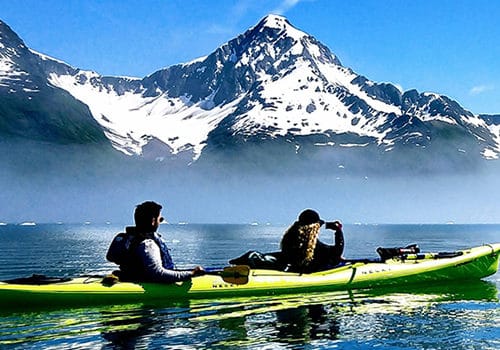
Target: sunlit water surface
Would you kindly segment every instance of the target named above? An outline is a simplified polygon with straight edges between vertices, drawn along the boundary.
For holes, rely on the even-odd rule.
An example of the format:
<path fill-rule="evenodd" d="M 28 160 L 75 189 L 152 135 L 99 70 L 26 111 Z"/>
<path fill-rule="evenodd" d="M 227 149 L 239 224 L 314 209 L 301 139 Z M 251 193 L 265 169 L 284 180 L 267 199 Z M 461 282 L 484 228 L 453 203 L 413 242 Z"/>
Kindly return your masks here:
<path fill-rule="evenodd" d="M 293 349 L 363 349 L 367 348 L 394 349 L 500 349 L 500 312 L 499 303 L 500 277 L 498 273 L 483 281 L 403 288 L 382 289 L 243 298 L 170 302 L 155 305 L 135 304 L 88 308 L 11 311 L 0 310 L 0 348 L 13 349 L 200 349 L 204 348 Z M 31 226 L 9 225 L 0 226 L 0 280 L 40 273 L 52 276 L 75 276 L 85 274 L 106 274 L 116 267 L 104 259 L 111 238 L 123 227 L 112 225 L 44 225 Z M 285 226 L 224 225 L 163 225 L 161 229 L 172 250 L 172 255 L 180 269 L 199 264 L 209 267 L 225 266 L 228 260 L 249 250 L 276 251 Z M 451 251 L 487 243 L 500 242 L 500 225 L 348 225 L 344 228 L 346 239 L 345 256 L 349 258 L 376 257 L 375 249 L 379 246 L 387 247 L 418 243 L 423 251 Z M 323 241 L 332 243 L 332 236 L 326 230 L 321 237 Z"/>

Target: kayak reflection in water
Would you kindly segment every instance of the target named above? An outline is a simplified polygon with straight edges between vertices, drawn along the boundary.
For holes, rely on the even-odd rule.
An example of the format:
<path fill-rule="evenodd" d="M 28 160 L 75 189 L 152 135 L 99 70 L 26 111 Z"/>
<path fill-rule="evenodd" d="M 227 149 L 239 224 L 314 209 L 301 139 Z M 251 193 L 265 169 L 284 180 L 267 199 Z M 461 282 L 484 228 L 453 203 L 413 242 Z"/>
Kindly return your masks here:
<path fill-rule="evenodd" d="M 293 223 L 287 230 L 283 236 L 281 242 L 281 259 L 286 271 L 301 272 L 308 273 L 327 269 L 338 265 L 342 260 L 342 255 L 344 248 L 344 239 L 342 229 L 342 225 L 339 221 L 329 222 L 322 220 L 317 212 L 311 209 L 306 209 L 299 215 L 298 220 Z M 318 239 L 320 231 L 322 225 L 335 232 L 335 245 L 329 245 L 322 242 Z"/>
<path fill-rule="evenodd" d="M 121 270 L 116 273 L 119 275 L 120 280 L 131 281 L 141 281 L 169 283 L 190 280 L 192 277 L 204 274 L 204 270 L 200 265 L 189 271 L 176 270 L 165 240 L 156 232 L 160 224 L 163 220 L 161 213 L 162 206 L 152 201 L 147 201 L 137 206 L 134 213 L 135 227 L 126 227 L 125 232 L 117 234 L 113 240 L 108 250 L 106 259 L 119 265 Z"/>

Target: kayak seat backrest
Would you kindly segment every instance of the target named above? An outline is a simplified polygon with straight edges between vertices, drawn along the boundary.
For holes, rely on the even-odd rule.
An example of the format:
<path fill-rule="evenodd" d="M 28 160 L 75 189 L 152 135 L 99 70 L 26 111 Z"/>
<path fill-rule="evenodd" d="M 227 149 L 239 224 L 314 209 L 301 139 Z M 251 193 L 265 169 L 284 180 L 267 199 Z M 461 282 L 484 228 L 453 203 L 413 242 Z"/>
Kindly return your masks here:
<path fill-rule="evenodd" d="M 71 280 L 71 278 L 65 277 L 49 277 L 44 275 L 36 274 L 31 275 L 33 276 L 27 277 L 19 278 L 8 280 L 3 281 L 3 282 L 11 284 L 15 284 L 36 285 L 44 285 L 48 284 L 66 282 Z"/>
<path fill-rule="evenodd" d="M 228 263 L 236 265 L 247 265 L 251 268 L 256 269 L 266 269 L 283 270 L 283 264 L 280 258 L 280 252 L 267 253 L 263 253 L 256 251 L 249 251 L 241 256 L 230 260 Z"/>

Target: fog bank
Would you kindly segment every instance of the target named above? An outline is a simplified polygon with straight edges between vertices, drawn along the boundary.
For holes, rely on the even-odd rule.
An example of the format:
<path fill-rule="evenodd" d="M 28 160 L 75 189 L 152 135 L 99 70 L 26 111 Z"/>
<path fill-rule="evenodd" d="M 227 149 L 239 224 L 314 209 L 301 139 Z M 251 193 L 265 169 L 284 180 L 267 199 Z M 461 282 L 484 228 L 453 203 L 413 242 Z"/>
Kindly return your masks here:
<path fill-rule="evenodd" d="M 209 223 L 258 223 L 287 224 L 293 221 L 303 208 L 316 208 L 325 219 L 339 219 L 346 223 L 500 223 L 500 170 L 496 162 L 491 162 L 482 170 L 467 174 L 411 175 L 381 176 L 316 173 L 295 175 L 262 173 L 258 171 L 227 171 L 215 168 L 176 168 L 157 162 L 131 161 L 124 158 L 111 159 L 98 154 L 53 150 L 51 159 L 40 159 L 38 155 L 18 153 L 1 159 L 5 169 L 0 176 L 0 222 L 20 223 L 24 221 L 47 222 L 94 222 L 131 223 L 134 206 L 145 200 L 154 200 L 164 205 L 164 215 L 170 222 Z"/>

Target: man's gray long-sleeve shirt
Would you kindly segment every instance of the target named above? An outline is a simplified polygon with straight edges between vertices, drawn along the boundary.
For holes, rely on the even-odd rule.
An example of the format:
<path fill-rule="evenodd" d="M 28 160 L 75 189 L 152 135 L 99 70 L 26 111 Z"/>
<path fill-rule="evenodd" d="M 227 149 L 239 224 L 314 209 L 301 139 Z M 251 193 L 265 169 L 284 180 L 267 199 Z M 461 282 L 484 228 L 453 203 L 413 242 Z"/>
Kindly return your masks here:
<path fill-rule="evenodd" d="M 151 282 L 160 282 L 169 283 L 189 280 L 192 276 L 192 271 L 181 271 L 163 268 L 160 248 L 156 242 L 152 239 L 146 239 L 137 246 L 136 251 L 139 262 L 136 263 L 141 263 L 143 267 L 144 279 Z"/>

